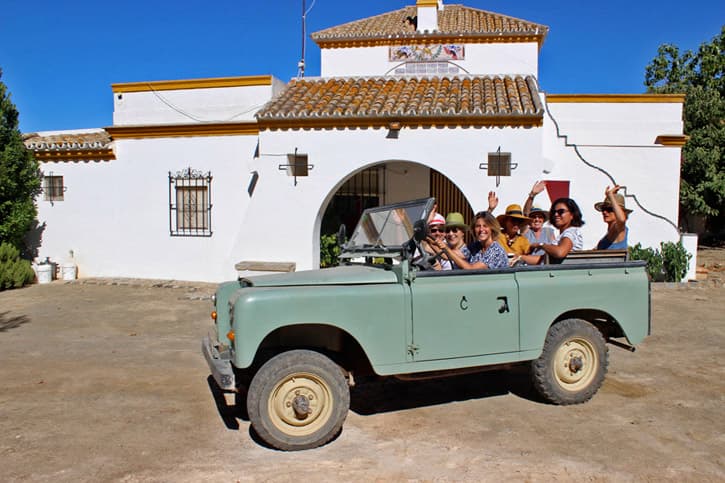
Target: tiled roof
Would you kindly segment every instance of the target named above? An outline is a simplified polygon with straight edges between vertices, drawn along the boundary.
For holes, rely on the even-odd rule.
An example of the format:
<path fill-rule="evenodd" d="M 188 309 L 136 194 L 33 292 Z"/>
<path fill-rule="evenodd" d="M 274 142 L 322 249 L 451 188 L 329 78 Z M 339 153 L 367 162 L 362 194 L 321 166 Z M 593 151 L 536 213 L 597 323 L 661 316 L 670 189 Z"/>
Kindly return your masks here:
<path fill-rule="evenodd" d="M 81 160 L 99 160 L 114 159 L 110 135 L 104 130 L 94 130 L 92 131 L 72 131 L 48 133 L 30 133 L 23 136 L 24 143 L 27 148 L 33 151 L 37 159 L 42 161 Z"/>
<path fill-rule="evenodd" d="M 381 126 L 395 120 L 407 125 L 439 124 L 444 125 L 541 125 L 543 112 L 535 79 L 530 76 L 491 76 L 463 77 L 457 76 L 424 78 L 408 77 L 337 78 L 306 78 L 293 80 L 280 95 L 268 103 L 256 116 L 261 128 L 319 126 Z"/>
<path fill-rule="evenodd" d="M 404 21 L 409 16 L 417 16 L 416 6 L 411 6 L 398 10 L 333 27 L 313 33 L 311 38 L 322 47 L 329 43 L 338 44 L 347 42 L 381 40 L 391 44 L 418 39 L 430 39 L 433 43 L 444 38 L 462 38 L 469 42 L 509 41 L 511 38 L 534 37 L 541 43 L 548 32 L 547 26 L 491 12 L 458 5 L 445 5 L 444 9 L 438 12 L 438 31 L 423 33 L 414 31 Z"/>

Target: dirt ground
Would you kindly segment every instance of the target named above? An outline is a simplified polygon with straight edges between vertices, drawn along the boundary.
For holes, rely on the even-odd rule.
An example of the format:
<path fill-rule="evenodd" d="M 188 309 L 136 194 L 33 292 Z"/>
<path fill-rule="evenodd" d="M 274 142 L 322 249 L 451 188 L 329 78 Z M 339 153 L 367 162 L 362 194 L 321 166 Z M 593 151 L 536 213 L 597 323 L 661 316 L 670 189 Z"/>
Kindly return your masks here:
<path fill-rule="evenodd" d="M 515 374 L 488 373 L 424 382 L 371 381 L 358 385 L 352 392 L 352 407 L 340 437 L 322 448 L 290 454 L 266 448 L 250 435 L 248 421 L 209 386 L 207 365 L 200 353 L 200 340 L 209 328 L 211 286 L 167 283 L 112 282 L 54 283 L 0 293 L 0 480 L 5 481 L 385 481 L 571 481 L 725 481 L 725 288 L 711 279 L 691 286 L 658 285 L 653 288 L 653 333 L 633 354 L 610 346 L 610 371 L 603 387 L 588 404 L 561 408 L 536 402 L 529 394 L 523 378 Z M 711 266 L 725 262 L 725 250 L 712 254 Z"/>

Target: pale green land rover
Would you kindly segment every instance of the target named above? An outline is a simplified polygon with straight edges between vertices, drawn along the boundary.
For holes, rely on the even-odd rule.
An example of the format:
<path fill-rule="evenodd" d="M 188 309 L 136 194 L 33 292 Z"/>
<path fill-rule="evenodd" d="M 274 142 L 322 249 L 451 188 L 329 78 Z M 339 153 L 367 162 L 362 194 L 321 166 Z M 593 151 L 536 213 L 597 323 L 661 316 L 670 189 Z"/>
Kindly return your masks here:
<path fill-rule="evenodd" d="M 650 305 L 649 282 L 643 262 L 631 262 L 604 254 L 575 258 L 556 265 L 514 267 L 498 270 L 432 271 L 430 257 L 420 257 L 419 242 L 426 236 L 426 221 L 435 201 L 431 198 L 366 210 L 342 251 L 340 267 L 284 274 L 255 276 L 221 284 L 214 296 L 214 332 L 202 341 L 202 350 L 216 383 L 224 392 L 245 389 L 247 412 L 254 431 L 268 444 L 281 450 L 302 450 L 326 444 L 340 431 L 349 409 L 350 389 L 357 376 L 433 377 L 520 364 L 529 367 L 533 386 L 546 402 L 565 405 L 587 402 L 600 387 L 608 367 L 608 343 L 631 350 L 650 333 Z"/>

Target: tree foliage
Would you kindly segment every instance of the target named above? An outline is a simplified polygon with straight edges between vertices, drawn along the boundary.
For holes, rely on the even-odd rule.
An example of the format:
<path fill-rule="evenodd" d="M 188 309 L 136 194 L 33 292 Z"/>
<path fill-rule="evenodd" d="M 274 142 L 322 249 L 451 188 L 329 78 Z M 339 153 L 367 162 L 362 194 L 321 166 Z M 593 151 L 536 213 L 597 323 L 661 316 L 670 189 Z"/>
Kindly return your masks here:
<path fill-rule="evenodd" d="M 681 52 L 677 46 L 666 44 L 659 46 L 658 54 L 646 68 L 645 83 L 650 93 L 682 93 L 686 95 L 684 110 L 684 131 L 690 138 L 683 148 L 683 161 L 681 171 L 680 201 L 684 212 L 708 217 L 711 222 L 719 221 L 717 226 L 709 225 L 713 232 L 722 229 L 725 200 L 725 25 L 719 34 L 709 42 L 704 42 L 696 52 L 689 51 Z"/>
<path fill-rule="evenodd" d="M 40 190 L 40 176 L 38 164 L 33 155 L 24 145 L 18 125 L 19 114 L 11 100 L 5 84 L 0 80 L 0 242 L 6 242 L 19 249 L 23 249 L 23 237 L 32 225 L 37 215 L 34 200 Z M 0 70 L 0 79 L 2 75 L 2 70 Z"/>

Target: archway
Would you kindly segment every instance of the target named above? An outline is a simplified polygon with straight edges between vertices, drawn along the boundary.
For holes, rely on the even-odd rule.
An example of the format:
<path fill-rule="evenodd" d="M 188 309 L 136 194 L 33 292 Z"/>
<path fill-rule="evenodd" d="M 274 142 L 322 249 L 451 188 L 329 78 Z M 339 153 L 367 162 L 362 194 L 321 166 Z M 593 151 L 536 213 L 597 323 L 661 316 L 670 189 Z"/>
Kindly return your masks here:
<path fill-rule="evenodd" d="M 337 187 L 326 199 L 318 214 L 320 237 L 337 233 L 341 224 L 345 225 L 349 234 L 354 229 L 363 211 L 367 208 L 425 197 L 435 197 L 438 203 L 438 212 L 445 214 L 455 211 L 462 213 L 467 224 L 473 219 L 473 211 L 465 196 L 452 180 L 443 174 L 425 165 L 408 161 L 391 160 L 373 164 L 352 173 L 340 183 Z"/>

